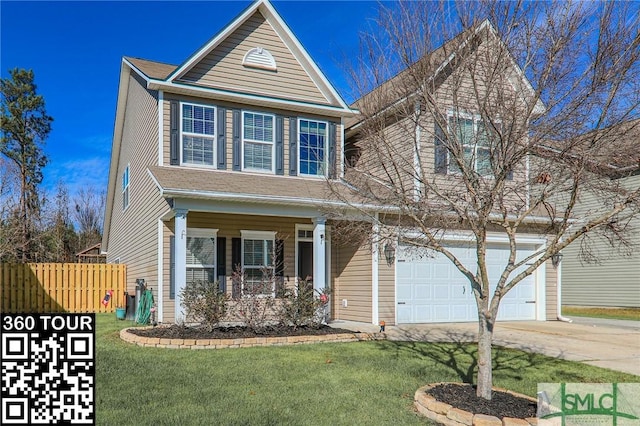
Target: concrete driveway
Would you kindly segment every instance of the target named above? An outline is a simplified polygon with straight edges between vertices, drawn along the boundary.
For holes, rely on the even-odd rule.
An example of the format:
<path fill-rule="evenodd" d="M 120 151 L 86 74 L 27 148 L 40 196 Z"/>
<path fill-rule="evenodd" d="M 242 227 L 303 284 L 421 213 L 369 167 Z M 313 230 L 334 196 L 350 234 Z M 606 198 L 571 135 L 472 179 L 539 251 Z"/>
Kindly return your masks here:
<path fill-rule="evenodd" d="M 633 374 L 640 376 L 640 321 L 604 320 L 576 318 L 573 323 L 554 321 L 526 321 L 500 322 L 496 325 L 494 335 L 494 345 L 513 348 L 568 360 L 577 361 L 596 366 Z M 477 342 L 477 323 L 442 323 L 432 324 L 389 326 L 386 329 L 388 340 L 410 340 L 448 342 Z M 366 332 L 378 331 L 378 327 L 368 324 L 335 321 L 331 326 Z"/>

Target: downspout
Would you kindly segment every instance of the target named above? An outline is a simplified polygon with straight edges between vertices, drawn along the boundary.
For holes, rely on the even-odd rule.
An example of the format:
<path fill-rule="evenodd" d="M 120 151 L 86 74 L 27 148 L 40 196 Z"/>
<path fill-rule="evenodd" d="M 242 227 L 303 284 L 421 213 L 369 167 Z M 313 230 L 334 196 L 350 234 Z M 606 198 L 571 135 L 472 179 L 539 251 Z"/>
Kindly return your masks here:
<path fill-rule="evenodd" d="M 571 323 L 572 319 L 562 316 L 561 311 L 561 288 L 562 280 L 561 276 L 562 268 L 562 262 L 560 262 L 556 268 L 557 274 L 557 320 L 559 321 Z"/>

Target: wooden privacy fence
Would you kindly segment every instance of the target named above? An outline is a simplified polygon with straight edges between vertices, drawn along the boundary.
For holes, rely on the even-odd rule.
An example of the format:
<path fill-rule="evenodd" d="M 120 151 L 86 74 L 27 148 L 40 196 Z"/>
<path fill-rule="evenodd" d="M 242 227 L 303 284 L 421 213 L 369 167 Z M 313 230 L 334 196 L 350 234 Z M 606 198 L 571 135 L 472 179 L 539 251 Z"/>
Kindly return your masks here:
<path fill-rule="evenodd" d="M 117 305 L 123 305 L 126 286 L 126 265 L 120 264 L 41 263 L 31 263 L 27 264 L 0 264 L 0 301 L 3 313 L 45 313 L 56 312 L 87 313 L 114 312 Z M 106 308 L 101 302 L 108 290 L 113 290 L 112 298 Z"/>

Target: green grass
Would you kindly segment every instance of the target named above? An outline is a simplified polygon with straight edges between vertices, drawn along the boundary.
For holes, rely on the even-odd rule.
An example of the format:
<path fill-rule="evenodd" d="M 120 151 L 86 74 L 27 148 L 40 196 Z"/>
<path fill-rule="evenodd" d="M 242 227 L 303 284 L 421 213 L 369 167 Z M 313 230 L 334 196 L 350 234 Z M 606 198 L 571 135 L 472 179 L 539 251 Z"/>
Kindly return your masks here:
<path fill-rule="evenodd" d="M 413 395 L 417 388 L 428 383 L 443 381 L 470 381 L 475 367 L 475 346 L 462 344 L 402 343 L 385 341 L 218 350 L 186 350 L 143 348 L 122 342 L 118 335 L 119 329 L 130 326 L 130 322 L 116 321 L 114 314 L 99 314 L 97 318 L 97 377 L 96 381 L 97 421 L 99 425 L 353 425 L 419 425 L 426 421 L 413 412 Z M 640 377 L 513 350 L 495 349 L 494 385 L 534 396 L 538 382 L 639 382 Z"/>
<path fill-rule="evenodd" d="M 562 314 L 565 316 L 574 316 L 598 318 L 609 319 L 616 319 L 640 321 L 640 308 L 608 308 L 586 307 L 564 306 L 562 308 Z"/>

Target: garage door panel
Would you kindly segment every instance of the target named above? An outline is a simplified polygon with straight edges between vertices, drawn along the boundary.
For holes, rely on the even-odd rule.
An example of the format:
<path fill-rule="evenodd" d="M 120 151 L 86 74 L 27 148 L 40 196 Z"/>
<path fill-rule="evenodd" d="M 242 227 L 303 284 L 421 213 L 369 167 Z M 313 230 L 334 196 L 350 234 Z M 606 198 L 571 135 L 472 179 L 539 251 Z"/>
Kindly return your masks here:
<path fill-rule="evenodd" d="M 436 253 L 431 256 L 417 255 L 415 248 L 407 252 L 400 246 L 398 252 L 398 261 L 396 269 L 397 289 L 397 301 L 405 303 L 397 306 L 398 323 L 469 321 L 477 321 L 477 310 L 470 284 L 464 275 L 443 255 Z M 535 280 L 533 276 L 526 278 L 507 294 L 502 300 L 497 320 L 510 320 L 535 319 L 535 303 L 527 303 L 535 300 L 536 293 Z M 492 292 L 509 258 L 508 246 L 495 244 L 488 247 L 487 258 L 488 275 L 493 284 L 491 288 Z M 464 247 L 451 247 L 450 251 L 474 274 L 477 268 L 477 260 L 475 256 L 475 249 Z M 533 247 L 519 247 L 518 259 L 522 259 L 532 253 Z M 518 274 L 521 270 L 515 270 L 512 275 Z"/>

